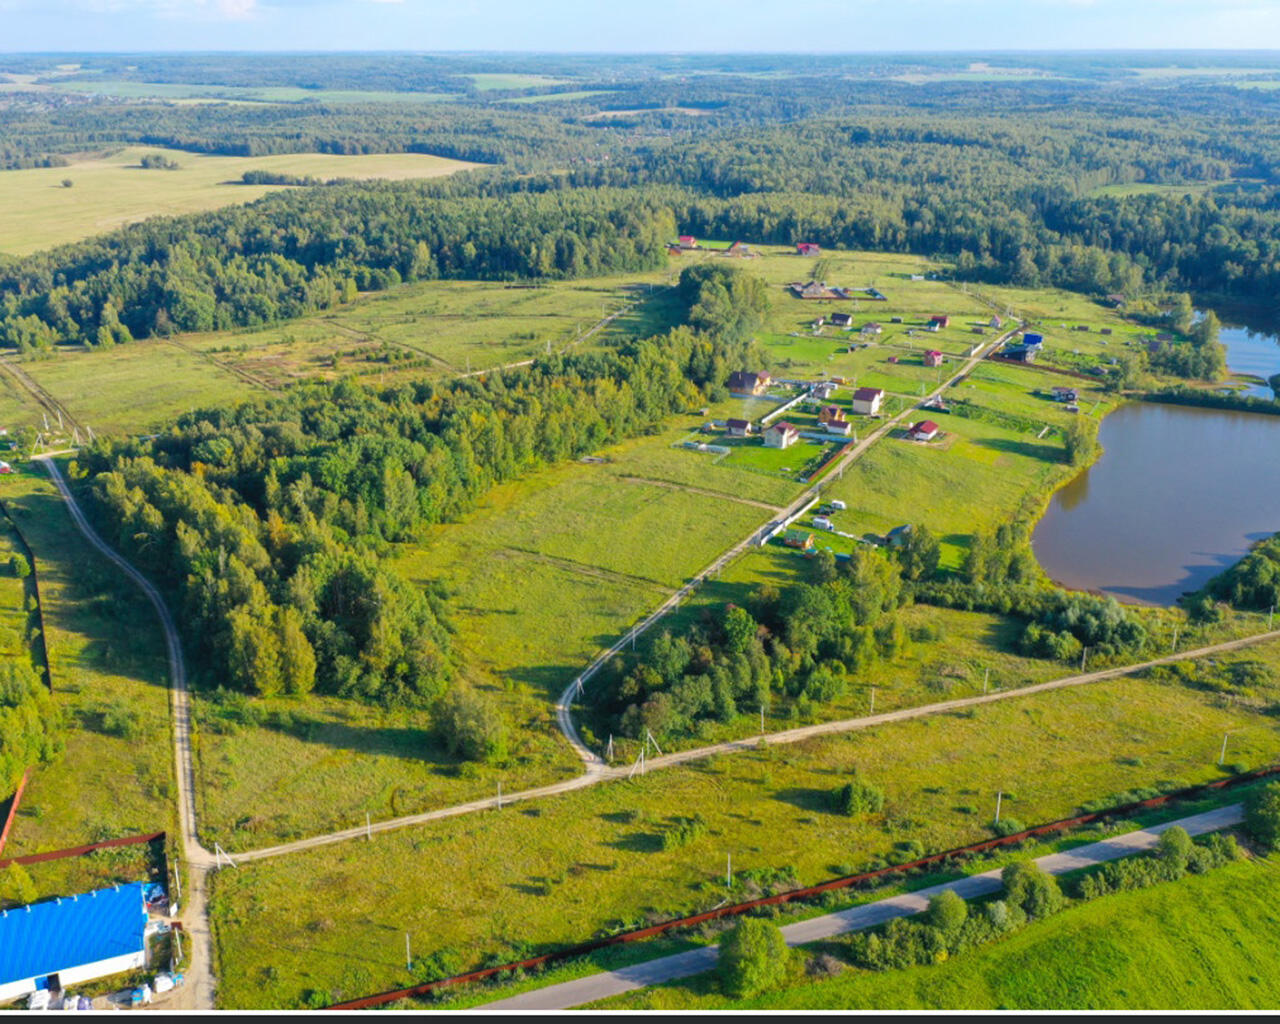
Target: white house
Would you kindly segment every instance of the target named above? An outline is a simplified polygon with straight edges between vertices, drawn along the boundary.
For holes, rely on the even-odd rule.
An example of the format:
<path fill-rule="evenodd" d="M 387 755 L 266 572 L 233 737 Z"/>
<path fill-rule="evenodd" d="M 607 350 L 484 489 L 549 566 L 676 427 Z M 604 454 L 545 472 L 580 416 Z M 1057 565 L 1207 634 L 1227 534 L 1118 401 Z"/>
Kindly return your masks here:
<path fill-rule="evenodd" d="M 866 415 L 878 415 L 885 395 L 883 389 L 865 388 L 856 389 L 853 395 L 852 408 L 855 413 Z"/>
<path fill-rule="evenodd" d="M 765 429 L 763 435 L 765 446 L 784 449 L 795 443 L 799 438 L 799 431 L 792 425 L 784 421 L 779 421 Z"/>
<path fill-rule="evenodd" d="M 145 883 L 139 882 L 0 911 L 0 1005 L 42 990 L 57 989 L 66 990 L 69 986 L 147 966 L 145 934 L 147 915 L 144 900 Z"/>

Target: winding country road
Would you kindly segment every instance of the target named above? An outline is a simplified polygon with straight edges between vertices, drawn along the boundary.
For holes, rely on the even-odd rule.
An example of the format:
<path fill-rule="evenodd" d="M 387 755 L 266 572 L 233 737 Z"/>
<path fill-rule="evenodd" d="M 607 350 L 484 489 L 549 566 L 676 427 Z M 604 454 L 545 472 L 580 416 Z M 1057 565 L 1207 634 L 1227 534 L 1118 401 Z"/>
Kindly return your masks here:
<path fill-rule="evenodd" d="M 212 970 L 212 942 L 207 913 L 207 886 L 210 873 L 219 867 L 218 859 L 199 842 L 195 804 L 195 771 L 191 743 L 191 712 L 182 650 L 173 619 L 157 589 L 143 575 L 101 539 L 85 517 L 51 455 L 36 457 L 44 464 L 79 529 L 90 543 L 140 587 L 155 609 L 164 632 L 170 667 L 174 749 L 183 855 L 189 871 L 183 924 L 194 945 L 187 986 L 164 1008 L 203 1009 L 213 1008 L 215 981 Z M 506 805 L 570 792 L 602 782 L 628 778 L 634 770 L 632 766 L 612 767 L 582 742 L 573 719 L 573 702 L 581 696 L 584 686 L 608 660 L 673 610 L 696 589 L 758 541 L 759 528 L 718 557 L 589 664 L 564 690 L 555 706 L 559 729 L 583 762 L 583 773 L 562 781 L 514 793 L 492 797 L 234 854 L 236 863 L 266 859 Z M 1280 637 L 1278 630 L 1125 666 L 1097 671 L 1004 691 L 777 732 L 764 737 L 771 743 L 792 743 L 818 736 L 862 729 L 1124 676 L 1158 665 L 1229 651 Z M 662 755 L 647 761 L 645 768 L 659 769 L 711 756 L 757 748 L 760 736 Z M 830 477 L 842 472 L 918 408 L 911 404 L 839 455 Z M 973 370 L 988 351 L 1004 341 L 1012 330 L 977 351 L 929 397 L 938 396 Z M 779 514 L 784 519 L 798 514 L 820 497 L 821 487 L 815 484 Z"/>
<path fill-rule="evenodd" d="M 638 989 L 696 975 L 716 968 L 719 946 L 708 946 L 526 992 L 475 1008 L 490 1012 L 519 1012 L 563 1010 Z M 917 914 L 927 909 L 931 897 L 950 889 L 967 900 L 995 894 L 1002 890 L 1001 868 L 974 875 L 784 926 L 781 930 L 789 946 L 802 945 L 882 924 L 892 919 Z M 1153 849 L 1164 831 L 1178 825 L 1194 836 L 1231 827 L 1242 821 L 1242 805 L 1236 804 L 1037 858 L 1035 862 L 1048 874 L 1058 875 Z"/>
<path fill-rule="evenodd" d="M 143 591 L 157 613 L 165 638 L 169 664 L 175 771 L 178 786 L 181 845 L 188 872 L 187 886 L 182 895 L 184 930 L 192 942 L 191 965 L 186 974 L 186 985 L 164 1004 L 164 1009 L 214 1009 L 214 979 L 212 968 L 212 942 L 207 910 L 207 885 L 209 872 L 215 865 L 214 855 L 200 845 L 196 828 L 194 768 L 190 739 L 190 706 L 184 662 L 180 641 L 172 616 L 157 589 L 136 569 L 102 540 L 84 515 L 53 458 L 44 454 L 35 458 L 44 466 L 61 495 L 74 522 L 91 545 L 118 568 Z"/>

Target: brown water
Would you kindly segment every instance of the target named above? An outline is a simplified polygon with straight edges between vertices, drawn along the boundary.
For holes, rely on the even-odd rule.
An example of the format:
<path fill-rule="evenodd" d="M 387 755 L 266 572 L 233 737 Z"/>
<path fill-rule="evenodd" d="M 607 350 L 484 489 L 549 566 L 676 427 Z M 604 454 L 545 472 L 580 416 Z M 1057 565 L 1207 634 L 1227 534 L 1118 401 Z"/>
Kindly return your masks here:
<path fill-rule="evenodd" d="M 1280 416 L 1274 416 L 1133 402 L 1110 415 L 1101 424 L 1099 439 L 1106 450 L 1097 463 L 1056 494 L 1033 534 L 1033 549 L 1047 574 L 1069 588 L 1103 591 L 1131 603 L 1172 604 L 1184 591 L 1193 590 L 1244 555 L 1254 541 L 1280 531 Z"/>

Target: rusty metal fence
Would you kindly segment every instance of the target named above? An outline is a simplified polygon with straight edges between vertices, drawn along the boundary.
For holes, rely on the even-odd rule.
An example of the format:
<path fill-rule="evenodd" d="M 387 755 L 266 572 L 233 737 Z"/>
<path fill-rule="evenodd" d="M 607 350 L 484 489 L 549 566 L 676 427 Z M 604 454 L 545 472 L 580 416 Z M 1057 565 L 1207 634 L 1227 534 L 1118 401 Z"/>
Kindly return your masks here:
<path fill-rule="evenodd" d="M 652 938 L 667 932 L 693 927 L 722 918 L 743 915 L 757 909 L 810 899 L 831 891 L 847 888 L 947 862 L 1109 818 L 1157 808 L 1175 801 L 1192 799 L 1280 774 L 1280 765 L 1274 765 L 1155 797 L 1040 825 L 1015 833 L 928 855 L 906 863 L 829 880 L 815 885 L 736 904 L 589 941 L 522 960 L 331 1005 L 327 1009 L 340 1010 L 363 1009 L 384 1005 L 402 999 L 425 995 L 443 988 L 487 980 L 506 973 L 537 968 L 590 953 L 608 947 Z"/>

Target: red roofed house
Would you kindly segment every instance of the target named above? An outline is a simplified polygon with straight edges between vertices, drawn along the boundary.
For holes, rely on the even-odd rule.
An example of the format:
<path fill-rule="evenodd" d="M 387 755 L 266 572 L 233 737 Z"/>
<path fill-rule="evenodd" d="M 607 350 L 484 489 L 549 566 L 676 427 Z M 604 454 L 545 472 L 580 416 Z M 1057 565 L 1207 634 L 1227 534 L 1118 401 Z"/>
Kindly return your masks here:
<path fill-rule="evenodd" d="M 765 446 L 784 449 L 795 443 L 799 438 L 799 433 L 793 425 L 784 421 L 780 421 L 765 429 L 763 436 Z"/>
<path fill-rule="evenodd" d="M 856 389 L 853 395 L 852 406 L 854 412 L 866 415 L 877 415 L 884 398 L 885 393 L 882 389 L 868 388 Z"/>
<path fill-rule="evenodd" d="M 936 437 L 939 431 L 939 426 L 934 421 L 926 420 L 914 424 L 910 429 L 908 435 L 910 439 L 920 441 L 929 441 Z"/>
<path fill-rule="evenodd" d="M 820 247 L 817 243 L 801 242 L 796 245 L 797 254 L 804 256 L 812 256 L 820 254 Z"/>
<path fill-rule="evenodd" d="M 746 437 L 750 435 L 752 429 L 750 421 L 741 419 L 734 419 L 732 418 L 727 420 L 726 424 L 727 430 L 729 435 L 735 437 Z"/>
<path fill-rule="evenodd" d="M 681 235 L 678 239 L 679 243 L 682 247 L 691 248 L 696 247 L 696 237 L 689 235 Z"/>
<path fill-rule="evenodd" d="M 945 328 L 949 326 L 949 315 L 935 315 L 930 318 L 930 324 L 937 324 L 939 328 Z"/>
<path fill-rule="evenodd" d="M 936 350 L 929 350 L 924 353 L 924 365 L 928 367 L 937 367 L 942 365 L 943 361 L 943 352 Z"/>

